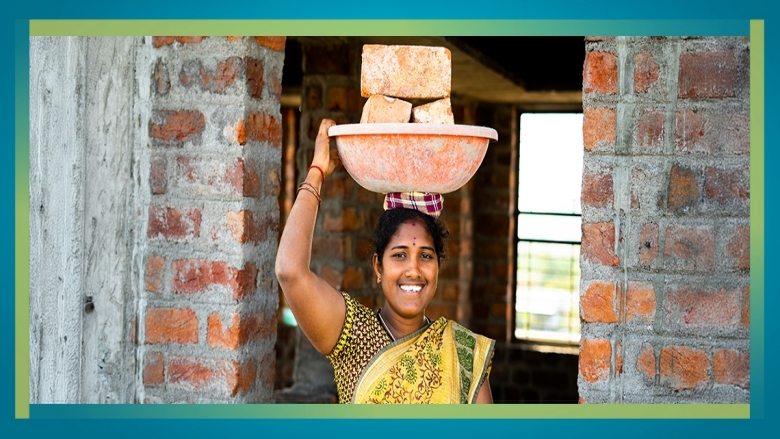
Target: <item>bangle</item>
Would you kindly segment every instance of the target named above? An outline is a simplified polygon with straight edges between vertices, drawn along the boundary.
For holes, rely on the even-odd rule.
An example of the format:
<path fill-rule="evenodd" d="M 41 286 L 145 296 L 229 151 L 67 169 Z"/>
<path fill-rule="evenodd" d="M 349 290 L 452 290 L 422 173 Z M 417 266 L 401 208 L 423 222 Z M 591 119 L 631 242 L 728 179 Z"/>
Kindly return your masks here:
<path fill-rule="evenodd" d="M 308 183 L 304 182 L 299 187 L 296 192 L 296 197 L 300 191 L 304 190 L 314 195 L 318 202 L 318 205 L 321 204 L 321 198 L 318 192 L 314 186 Z"/>
<path fill-rule="evenodd" d="M 320 173 L 322 177 L 322 180 L 324 183 L 325 179 L 325 175 L 323 169 L 316 165 L 313 165 L 309 167 L 307 171 L 309 171 L 313 168 L 316 168 Z"/>

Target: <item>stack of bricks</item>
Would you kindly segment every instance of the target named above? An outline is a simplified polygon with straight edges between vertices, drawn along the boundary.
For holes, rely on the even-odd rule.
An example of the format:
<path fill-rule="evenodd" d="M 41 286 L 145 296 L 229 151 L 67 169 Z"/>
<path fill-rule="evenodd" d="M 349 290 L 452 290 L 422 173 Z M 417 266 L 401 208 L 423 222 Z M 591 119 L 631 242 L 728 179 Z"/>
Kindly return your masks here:
<path fill-rule="evenodd" d="M 578 381 L 581 403 L 749 402 L 750 381 L 749 231 L 750 199 L 749 172 L 749 44 L 748 38 L 587 38 L 584 71 L 584 139 L 585 153 L 582 192 L 582 230 L 580 311 L 583 324 Z"/>
<path fill-rule="evenodd" d="M 280 93 L 285 37 L 155 37 L 148 43 L 153 46 L 151 109 L 149 128 L 150 166 L 148 220 L 146 227 L 144 279 L 138 341 L 142 347 L 143 403 L 242 402 L 270 402 L 273 389 L 278 297 L 273 269 L 278 239 L 278 206 L 281 135 Z"/>

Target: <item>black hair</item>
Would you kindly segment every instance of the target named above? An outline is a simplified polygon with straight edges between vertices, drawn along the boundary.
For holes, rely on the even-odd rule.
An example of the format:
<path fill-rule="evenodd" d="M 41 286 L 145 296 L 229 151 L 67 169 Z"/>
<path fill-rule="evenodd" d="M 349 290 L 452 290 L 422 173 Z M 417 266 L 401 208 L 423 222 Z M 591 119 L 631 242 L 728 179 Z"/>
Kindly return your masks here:
<path fill-rule="evenodd" d="M 377 223 L 373 239 L 374 250 L 378 257 L 380 265 L 382 260 L 383 254 L 391 239 L 397 232 L 401 224 L 414 220 L 420 220 L 425 228 L 428 234 L 432 237 L 439 265 L 442 263 L 446 256 L 446 245 L 445 241 L 449 235 L 446 225 L 443 221 L 439 219 L 413 209 L 399 208 L 384 211 Z"/>

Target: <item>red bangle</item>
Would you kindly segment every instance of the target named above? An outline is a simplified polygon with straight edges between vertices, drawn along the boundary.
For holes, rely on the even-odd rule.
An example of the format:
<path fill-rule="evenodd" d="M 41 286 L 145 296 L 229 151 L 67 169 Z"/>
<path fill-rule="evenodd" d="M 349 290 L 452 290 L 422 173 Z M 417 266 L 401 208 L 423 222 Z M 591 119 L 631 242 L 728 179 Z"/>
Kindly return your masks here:
<path fill-rule="evenodd" d="M 325 175 L 323 170 L 319 166 L 313 165 L 309 167 L 308 170 L 309 171 L 313 168 L 315 168 L 320 172 L 322 177 L 322 179 L 323 183 L 325 179 Z"/>

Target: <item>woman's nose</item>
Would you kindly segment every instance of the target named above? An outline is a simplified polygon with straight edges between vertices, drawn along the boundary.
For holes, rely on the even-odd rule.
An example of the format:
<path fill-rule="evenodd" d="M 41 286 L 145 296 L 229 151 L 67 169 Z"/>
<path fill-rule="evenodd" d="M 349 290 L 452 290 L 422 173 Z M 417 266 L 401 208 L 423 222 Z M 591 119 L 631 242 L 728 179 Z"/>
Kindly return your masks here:
<path fill-rule="evenodd" d="M 405 275 L 411 279 L 416 279 L 420 278 L 421 274 L 419 268 L 418 261 L 413 257 L 409 262 L 408 266 L 407 266 Z"/>

